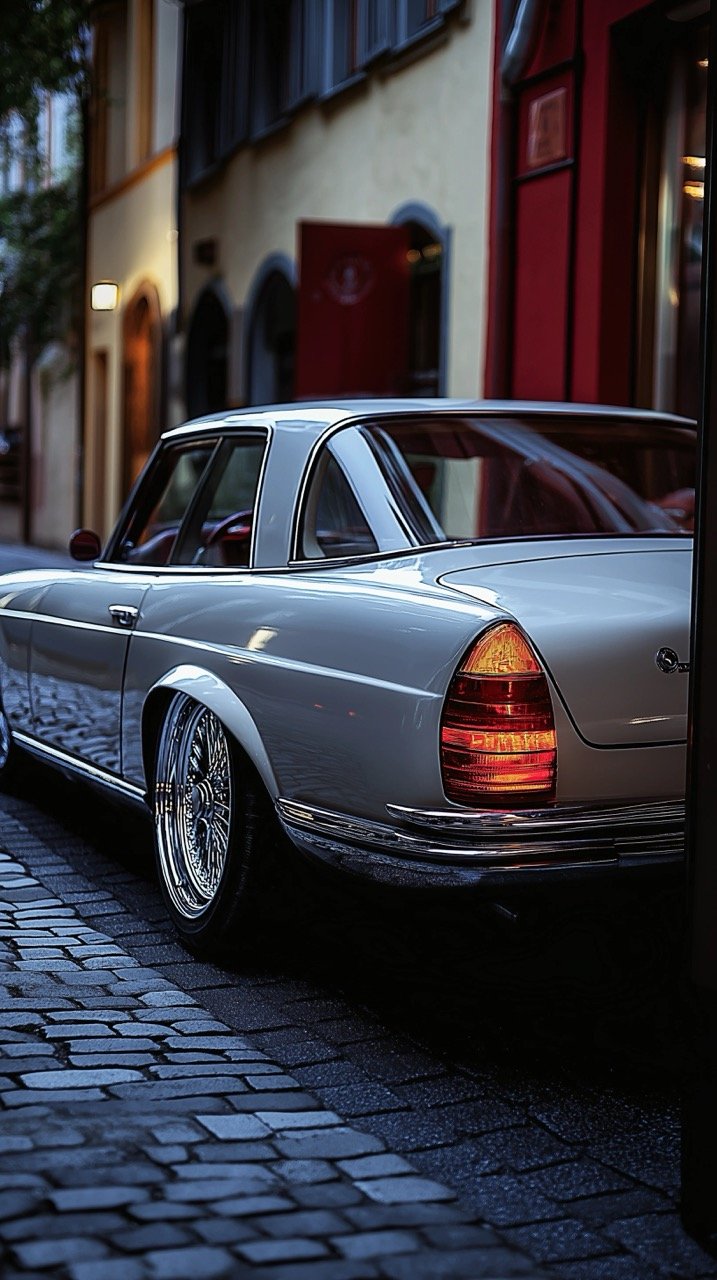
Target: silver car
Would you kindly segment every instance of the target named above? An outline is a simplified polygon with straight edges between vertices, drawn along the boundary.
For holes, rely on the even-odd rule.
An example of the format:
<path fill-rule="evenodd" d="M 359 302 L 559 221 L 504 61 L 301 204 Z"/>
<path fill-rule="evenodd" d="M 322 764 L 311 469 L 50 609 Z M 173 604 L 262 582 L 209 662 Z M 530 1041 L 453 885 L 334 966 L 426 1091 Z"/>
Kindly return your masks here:
<path fill-rule="evenodd" d="M 233 947 L 250 912 L 270 907 L 272 850 L 282 831 L 296 849 L 351 873 L 401 886 L 480 884 L 493 895 L 512 885 L 679 860 L 683 849 L 687 669 L 695 430 L 689 421 L 640 411 L 566 405 L 412 400 L 357 402 L 225 413 L 165 433 L 132 493 L 106 548 L 86 529 L 74 535 L 70 546 L 82 569 L 9 574 L 0 580 L 0 766 L 9 771 L 26 752 L 153 812 L 158 872 L 169 912 L 183 938 L 200 950 Z"/>

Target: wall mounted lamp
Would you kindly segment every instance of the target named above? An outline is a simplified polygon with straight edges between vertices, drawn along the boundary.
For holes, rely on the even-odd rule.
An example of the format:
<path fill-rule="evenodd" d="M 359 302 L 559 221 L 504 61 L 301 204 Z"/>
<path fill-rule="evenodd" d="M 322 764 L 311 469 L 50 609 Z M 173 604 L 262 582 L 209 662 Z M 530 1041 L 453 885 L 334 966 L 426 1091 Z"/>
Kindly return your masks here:
<path fill-rule="evenodd" d="M 95 311 L 112 311 L 117 308 L 119 297 L 119 287 L 117 283 L 109 281 L 101 281 L 91 285 L 91 308 Z"/>

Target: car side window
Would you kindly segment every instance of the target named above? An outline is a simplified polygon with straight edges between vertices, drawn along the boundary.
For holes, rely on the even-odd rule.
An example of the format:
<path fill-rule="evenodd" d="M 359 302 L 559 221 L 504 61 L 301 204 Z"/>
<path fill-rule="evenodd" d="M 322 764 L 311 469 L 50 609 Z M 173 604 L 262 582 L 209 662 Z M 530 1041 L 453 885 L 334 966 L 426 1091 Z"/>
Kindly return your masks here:
<path fill-rule="evenodd" d="M 359 504 L 339 463 L 326 448 L 319 460 L 309 490 L 303 514 L 300 544 L 303 558 L 333 558 L 378 552 L 378 546 Z"/>
<path fill-rule="evenodd" d="M 249 563 L 254 511 L 260 471 L 266 445 L 264 436 L 229 438 L 222 443 L 214 460 L 196 502 L 188 514 L 172 556 L 172 563 L 216 567 L 247 567 Z"/>
<path fill-rule="evenodd" d="M 217 448 L 215 440 L 168 448 L 159 458 L 138 491 L 137 498 L 113 558 L 123 563 L 153 566 L 163 566 L 169 563 L 183 519 L 212 458 Z"/>

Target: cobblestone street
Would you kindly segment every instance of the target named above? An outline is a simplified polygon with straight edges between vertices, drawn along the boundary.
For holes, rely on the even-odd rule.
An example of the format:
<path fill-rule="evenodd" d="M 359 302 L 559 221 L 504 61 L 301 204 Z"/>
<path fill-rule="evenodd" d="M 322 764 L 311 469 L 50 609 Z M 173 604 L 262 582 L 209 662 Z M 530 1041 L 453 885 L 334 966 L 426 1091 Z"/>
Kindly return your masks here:
<path fill-rule="evenodd" d="M 572 1280 L 651 1280 L 658 1277 L 714 1277 L 717 1267 L 682 1231 L 676 1207 L 679 1176 L 679 1083 L 687 1049 L 680 1004 L 671 987 L 670 889 L 640 905 L 638 896 L 518 924 L 475 908 L 430 901 L 406 906 L 333 889 L 306 873 L 291 898 L 296 921 L 283 921 L 233 973 L 195 959 L 173 940 L 153 876 L 148 829 L 45 770 L 32 768 L 13 793 L 2 797 L 2 1125 L 0 1131 L 0 1235 L 5 1251 L 3 1277 L 46 1275 L 84 1279 L 262 1274 L 291 1277 L 552 1276 Z"/>

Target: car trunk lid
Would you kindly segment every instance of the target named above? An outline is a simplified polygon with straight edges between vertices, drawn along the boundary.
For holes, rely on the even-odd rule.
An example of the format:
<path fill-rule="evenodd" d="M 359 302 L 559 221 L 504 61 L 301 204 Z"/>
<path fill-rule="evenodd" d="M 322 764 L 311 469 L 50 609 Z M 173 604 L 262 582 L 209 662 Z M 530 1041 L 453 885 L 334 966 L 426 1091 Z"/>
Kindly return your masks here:
<path fill-rule="evenodd" d="M 595 746 L 620 746 L 674 742 L 686 739 L 688 677 L 684 669 L 665 674 L 655 661 L 661 648 L 673 650 L 680 664 L 686 664 L 689 653 L 691 548 L 643 543 L 639 551 L 592 546 L 589 554 L 556 554 L 555 545 L 514 547 L 511 559 L 441 574 L 440 583 L 508 613 L 518 621 L 531 640 L 581 736 Z"/>

